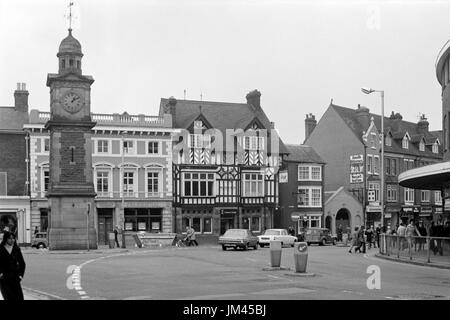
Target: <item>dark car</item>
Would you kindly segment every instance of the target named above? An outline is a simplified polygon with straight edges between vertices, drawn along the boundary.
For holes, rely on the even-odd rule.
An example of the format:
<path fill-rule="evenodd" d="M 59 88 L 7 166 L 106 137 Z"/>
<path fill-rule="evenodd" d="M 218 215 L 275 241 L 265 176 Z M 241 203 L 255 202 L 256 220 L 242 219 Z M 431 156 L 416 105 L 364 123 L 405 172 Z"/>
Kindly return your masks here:
<path fill-rule="evenodd" d="M 219 237 L 218 242 L 221 245 L 223 250 L 226 250 L 229 246 L 235 249 L 240 248 L 246 250 L 250 247 L 253 247 L 256 251 L 258 244 L 258 238 L 250 230 L 244 229 L 228 229 L 223 235 Z"/>
<path fill-rule="evenodd" d="M 47 248 L 48 246 L 47 232 L 39 232 L 35 234 L 32 240 L 31 246 L 33 247 L 40 248 Z"/>
<path fill-rule="evenodd" d="M 303 236 L 304 240 L 303 241 L 307 242 L 308 245 L 315 243 L 321 245 L 331 244 L 336 245 L 337 239 L 335 236 L 332 236 L 330 230 L 326 228 L 306 228 Z"/>

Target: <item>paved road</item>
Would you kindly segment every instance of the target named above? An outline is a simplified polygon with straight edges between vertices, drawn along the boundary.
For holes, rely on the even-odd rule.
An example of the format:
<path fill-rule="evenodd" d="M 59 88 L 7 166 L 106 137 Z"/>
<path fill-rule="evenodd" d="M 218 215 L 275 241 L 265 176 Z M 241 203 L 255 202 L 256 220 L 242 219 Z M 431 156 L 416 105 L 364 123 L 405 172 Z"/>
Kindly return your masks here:
<path fill-rule="evenodd" d="M 300 299 L 450 299 L 450 270 L 432 268 L 392 262 L 373 257 L 375 248 L 366 255 L 347 253 L 348 248 L 329 246 L 325 247 L 309 246 L 308 272 L 316 273 L 315 277 L 294 277 L 294 270 L 293 248 L 283 248 L 281 266 L 292 268 L 292 271 L 263 271 L 262 269 L 269 266 L 271 251 L 267 248 L 245 251 L 223 250 L 218 246 L 201 246 L 199 247 L 156 249 L 139 249 L 124 253 L 82 254 L 24 253 L 27 264 L 27 273 L 22 285 L 36 294 L 45 294 L 52 299 L 179 299 L 238 300 L 281 299 L 285 300 Z M 366 283 L 369 276 L 366 272 L 369 265 L 376 265 L 380 267 L 381 275 L 381 290 L 368 290 Z M 75 284 L 73 289 L 67 289 L 67 283 Z M 74 279 L 67 280 L 74 270 Z M 66 273 L 68 266 L 70 274 Z"/>

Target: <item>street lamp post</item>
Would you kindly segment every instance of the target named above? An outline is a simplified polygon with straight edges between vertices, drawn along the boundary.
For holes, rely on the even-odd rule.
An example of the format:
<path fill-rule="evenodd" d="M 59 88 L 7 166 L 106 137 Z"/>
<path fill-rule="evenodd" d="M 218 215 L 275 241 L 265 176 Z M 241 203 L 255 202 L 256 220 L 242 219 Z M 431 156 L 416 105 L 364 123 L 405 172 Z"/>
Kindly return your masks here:
<path fill-rule="evenodd" d="M 381 98 L 381 167 L 380 165 L 381 173 L 381 187 L 380 194 L 381 214 L 381 226 L 384 227 L 384 174 L 385 176 L 384 169 L 384 143 L 385 145 L 384 136 L 384 90 L 376 90 L 369 88 L 361 88 L 362 92 L 366 94 L 370 94 L 374 92 L 380 92 Z"/>
<path fill-rule="evenodd" d="M 122 248 L 126 248 L 125 235 L 125 204 L 124 195 L 125 197 L 124 190 L 124 148 L 124 134 L 128 133 L 126 132 L 128 131 L 121 131 L 121 159 L 122 161 L 121 170 L 121 218 L 123 223 L 122 230 Z"/>

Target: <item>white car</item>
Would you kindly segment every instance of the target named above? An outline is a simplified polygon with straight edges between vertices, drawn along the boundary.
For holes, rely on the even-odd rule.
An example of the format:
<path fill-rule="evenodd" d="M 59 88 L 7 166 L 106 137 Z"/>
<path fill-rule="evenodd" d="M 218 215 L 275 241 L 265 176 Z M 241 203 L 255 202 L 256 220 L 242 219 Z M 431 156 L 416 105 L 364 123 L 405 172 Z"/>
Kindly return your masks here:
<path fill-rule="evenodd" d="M 287 230 L 285 229 L 266 229 L 263 235 L 258 236 L 259 243 L 260 247 L 269 246 L 270 246 L 270 241 L 277 240 L 281 241 L 282 246 L 287 246 L 285 245 L 291 246 L 293 247 L 295 242 L 298 241 L 297 237 L 288 234 Z"/>

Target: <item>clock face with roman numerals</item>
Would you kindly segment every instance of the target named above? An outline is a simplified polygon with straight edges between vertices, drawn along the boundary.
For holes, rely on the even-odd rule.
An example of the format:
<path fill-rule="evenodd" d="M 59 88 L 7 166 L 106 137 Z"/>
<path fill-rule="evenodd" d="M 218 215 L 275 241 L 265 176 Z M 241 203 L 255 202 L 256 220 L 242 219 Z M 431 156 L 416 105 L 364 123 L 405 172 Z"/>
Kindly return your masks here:
<path fill-rule="evenodd" d="M 80 111 L 84 104 L 83 100 L 80 96 L 73 92 L 69 92 L 63 97 L 62 102 L 63 106 L 65 110 L 71 113 L 75 113 L 79 111 Z"/>

